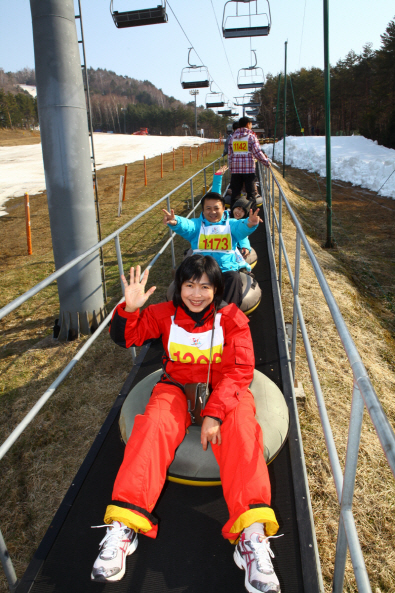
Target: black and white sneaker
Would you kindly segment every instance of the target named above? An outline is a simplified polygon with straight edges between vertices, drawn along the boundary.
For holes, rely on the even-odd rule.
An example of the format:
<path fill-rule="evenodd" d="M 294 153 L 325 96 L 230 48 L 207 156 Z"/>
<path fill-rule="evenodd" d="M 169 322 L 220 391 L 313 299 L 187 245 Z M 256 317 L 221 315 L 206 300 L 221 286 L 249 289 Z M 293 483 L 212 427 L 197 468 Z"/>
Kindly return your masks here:
<path fill-rule="evenodd" d="M 100 552 L 93 566 L 91 577 L 93 581 L 103 582 L 110 581 L 117 581 L 122 579 L 125 573 L 126 565 L 126 557 L 131 554 L 136 550 L 138 543 L 136 532 L 118 521 L 113 521 L 111 525 L 103 525 L 97 527 L 107 527 L 106 534 L 100 543 Z"/>
<path fill-rule="evenodd" d="M 239 568 L 245 570 L 245 586 L 249 593 L 280 593 L 280 586 L 279 581 L 274 571 L 271 559 L 274 555 L 270 547 L 269 538 L 257 533 L 253 533 L 248 541 L 243 532 L 234 552 L 234 561 Z"/>

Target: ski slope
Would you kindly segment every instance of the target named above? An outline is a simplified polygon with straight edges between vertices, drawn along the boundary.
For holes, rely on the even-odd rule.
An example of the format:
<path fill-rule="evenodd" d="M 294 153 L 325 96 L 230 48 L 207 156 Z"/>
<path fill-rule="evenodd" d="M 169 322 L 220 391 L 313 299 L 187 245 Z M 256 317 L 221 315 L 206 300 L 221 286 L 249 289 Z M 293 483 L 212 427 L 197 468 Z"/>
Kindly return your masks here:
<path fill-rule="evenodd" d="M 94 145 L 97 170 L 142 160 L 144 156 L 150 158 L 183 146 L 187 147 L 204 143 L 209 140 L 198 137 L 174 136 L 135 136 L 120 134 L 94 133 Z M 41 144 L 6 147 L 0 147 L 0 216 L 8 214 L 5 204 L 10 198 L 21 196 L 27 191 L 31 196 L 45 190 L 45 179 L 42 155 Z"/>
<path fill-rule="evenodd" d="M 386 181 L 395 169 L 395 150 L 378 145 L 376 141 L 369 140 L 362 136 L 336 136 L 331 138 L 331 154 L 332 178 L 350 183 L 377 192 L 381 196 L 395 199 L 395 173 Z M 297 168 L 316 173 L 322 177 L 326 176 L 325 136 L 314 137 L 316 136 L 299 137 L 289 136 L 286 140 L 286 151 L 285 164 Z M 276 143 L 274 161 L 283 163 L 283 140 Z M 273 145 L 264 145 L 263 150 L 271 159 L 273 150 Z"/>

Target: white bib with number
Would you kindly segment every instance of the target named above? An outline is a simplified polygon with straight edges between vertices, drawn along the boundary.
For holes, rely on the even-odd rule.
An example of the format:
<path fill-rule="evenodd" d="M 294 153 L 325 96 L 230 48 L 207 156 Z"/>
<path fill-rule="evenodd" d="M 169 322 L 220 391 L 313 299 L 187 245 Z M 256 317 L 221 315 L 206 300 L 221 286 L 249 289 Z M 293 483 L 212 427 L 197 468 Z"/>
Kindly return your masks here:
<path fill-rule="evenodd" d="M 216 252 L 233 253 L 232 244 L 231 227 L 228 219 L 225 225 L 215 225 L 205 226 L 202 221 L 198 242 L 198 248 L 193 250 L 194 253 L 207 252 Z"/>
<path fill-rule="evenodd" d="M 247 154 L 249 153 L 248 136 L 242 136 L 244 137 L 237 138 L 232 140 L 232 145 L 233 153 L 238 154 Z"/>
<path fill-rule="evenodd" d="M 211 343 L 212 329 L 201 333 L 191 333 L 178 326 L 174 321 L 174 316 L 171 317 L 172 322 L 170 330 L 168 344 L 169 358 L 174 362 L 197 364 L 209 364 L 210 348 Z M 211 359 L 213 364 L 221 362 L 224 343 L 224 336 L 222 327 L 220 324 L 222 314 L 218 313 L 215 318 L 215 323 Z"/>

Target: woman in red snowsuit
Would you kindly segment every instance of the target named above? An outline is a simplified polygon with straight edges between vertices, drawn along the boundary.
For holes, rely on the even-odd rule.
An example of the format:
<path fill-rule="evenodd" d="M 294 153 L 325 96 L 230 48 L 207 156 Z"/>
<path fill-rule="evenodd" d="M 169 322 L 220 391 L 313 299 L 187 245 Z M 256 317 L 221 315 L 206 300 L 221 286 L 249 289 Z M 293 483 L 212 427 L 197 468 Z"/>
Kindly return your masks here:
<path fill-rule="evenodd" d="M 235 552 L 235 562 L 246 571 L 246 586 L 249 591 L 279 591 L 278 580 L 272 569 L 267 538 L 277 533 L 278 525 L 274 512 L 270 507 L 271 495 L 268 472 L 263 453 L 262 431 L 255 418 L 254 398 L 248 388 L 253 378 L 254 352 L 247 317 L 233 304 L 222 303 L 223 281 L 218 264 L 209 256 L 194 255 L 183 262 L 176 272 L 174 301 L 150 306 L 143 311 L 138 310 L 154 291 L 154 286 L 144 294 L 148 273 L 140 280 L 140 269 L 131 270 L 130 286 L 125 279 L 125 303 L 119 305 L 114 312 L 110 332 L 112 339 L 122 347 L 140 346 L 147 340 L 161 337 L 165 351 L 164 364 L 166 373 L 154 388 L 144 414 L 136 416 L 132 433 L 126 445 L 124 459 L 115 481 L 111 503 L 107 508 L 104 520 L 110 527 L 92 571 L 92 580 L 119 580 L 125 572 L 125 556 L 137 549 L 137 532 L 155 538 L 159 527 L 152 512 L 163 487 L 168 469 L 191 421 L 184 392 L 167 378 L 179 383 L 206 382 L 210 349 L 212 343 L 210 382 L 211 395 L 202 413 L 201 443 L 205 451 L 209 442 L 220 468 L 221 482 L 230 517 L 222 530 L 222 535 L 233 543 L 240 542 Z M 249 547 L 245 555 L 241 546 L 250 543 L 251 525 L 259 537 L 254 548 L 264 545 L 272 573 L 269 589 L 251 585 L 251 578 L 259 572 L 259 562 L 251 565 L 254 554 Z"/>

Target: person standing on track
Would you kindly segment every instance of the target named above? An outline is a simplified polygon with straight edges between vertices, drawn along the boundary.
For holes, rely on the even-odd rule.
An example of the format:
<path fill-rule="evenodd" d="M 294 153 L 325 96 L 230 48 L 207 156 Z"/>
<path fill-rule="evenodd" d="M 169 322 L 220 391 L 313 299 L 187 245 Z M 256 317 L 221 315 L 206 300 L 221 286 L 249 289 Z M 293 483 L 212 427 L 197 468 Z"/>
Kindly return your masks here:
<path fill-rule="evenodd" d="M 192 381 L 209 382 L 211 393 L 200 415 L 204 419 L 201 428 L 201 445 L 205 451 L 209 443 L 219 466 L 224 497 L 229 511 L 229 518 L 222 530 L 223 537 L 236 545 L 233 558 L 237 566 L 245 571 L 245 587 L 251 593 L 280 593 L 280 584 L 272 566 L 269 538 L 275 536 L 279 526 L 271 505 L 271 486 L 264 455 L 262 430 L 256 419 L 254 399 L 248 387 L 252 380 L 255 363 L 253 345 L 247 317 L 233 304 L 222 303 L 223 277 L 216 261 L 212 257 L 196 254 L 184 260 L 176 272 L 173 301 L 156 304 L 140 310 L 154 291 L 154 286 L 145 292 L 148 276 L 147 269 L 140 282 L 140 265 L 130 270 L 130 283 L 122 276 L 125 289 L 125 302 L 115 308 L 109 334 L 117 344 L 124 347 L 140 346 L 147 340 L 161 337 L 164 349 L 164 374 L 154 388 L 144 413 L 135 417 L 134 426 L 126 447 L 123 461 L 115 480 L 111 502 L 107 507 L 104 520 L 107 531 L 100 544 L 100 552 L 93 566 L 91 580 L 101 582 L 119 581 L 125 574 L 127 556 L 136 551 L 139 533 L 156 539 L 159 521 L 152 514 L 165 482 L 167 470 L 192 421 L 183 386 Z"/>
<path fill-rule="evenodd" d="M 225 142 L 224 147 L 223 155 L 221 156 L 224 156 L 228 154 L 229 143 L 231 142 L 233 134 L 239 126 L 239 122 L 233 122 L 232 129 L 233 127 L 233 131 L 230 133 L 229 134 Z"/>
<path fill-rule="evenodd" d="M 252 201 L 252 207 L 255 208 L 255 198 L 256 188 L 254 184 L 256 175 L 254 158 L 263 163 L 264 166 L 270 167 L 270 161 L 262 151 L 258 140 L 255 134 L 252 130 L 252 123 L 250 119 L 246 117 L 242 117 L 239 121 L 239 127 L 232 136 L 228 148 L 228 166 L 231 172 L 231 178 L 230 187 L 232 195 L 231 202 L 231 208 L 240 194 L 244 183 L 247 194 L 247 198 Z"/>

